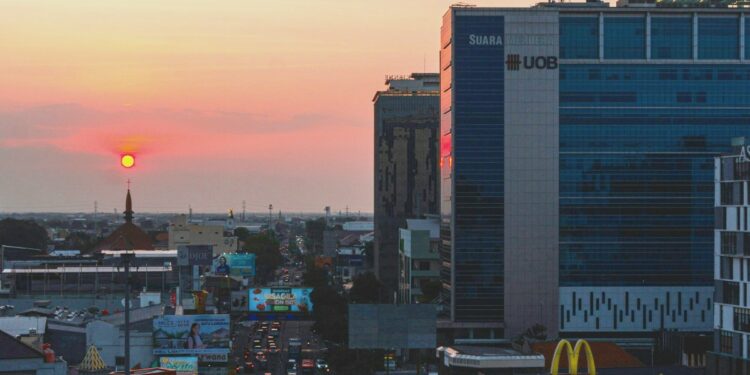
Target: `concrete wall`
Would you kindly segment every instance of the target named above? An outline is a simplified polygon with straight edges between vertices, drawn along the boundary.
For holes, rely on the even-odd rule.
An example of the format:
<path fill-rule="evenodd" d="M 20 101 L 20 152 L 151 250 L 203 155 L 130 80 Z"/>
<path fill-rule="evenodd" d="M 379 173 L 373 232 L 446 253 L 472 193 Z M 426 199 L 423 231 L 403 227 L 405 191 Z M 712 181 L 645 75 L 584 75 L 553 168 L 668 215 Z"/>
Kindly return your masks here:
<path fill-rule="evenodd" d="M 48 375 L 67 375 L 67 363 L 63 361 L 58 361 L 54 363 L 44 363 L 43 358 L 37 358 L 35 359 L 24 359 L 0 360 L 0 374 L 10 374 L 21 375 L 25 374 Z"/>
<path fill-rule="evenodd" d="M 506 337 L 512 337 L 536 323 L 545 324 L 551 337 L 555 337 L 557 329 L 559 234 L 559 197 L 558 180 L 559 170 L 558 69 L 528 69 L 523 66 L 523 59 L 540 56 L 558 56 L 558 21 L 556 11 L 505 11 L 505 55 L 518 54 L 521 60 L 521 67 L 517 70 L 505 69 L 505 104 L 504 108 L 505 134 L 504 186 L 505 224 L 504 280 Z"/>
<path fill-rule="evenodd" d="M 115 367 L 116 356 L 124 356 L 124 333 L 117 327 L 108 323 L 100 321 L 95 321 L 86 326 L 87 345 L 95 345 L 99 350 L 101 356 L 107 366 Z M 133 366 L 139 363 L 144 367 L 149 367 L 154 359 L 152 332 L 135 332 L 131 331 L 130 341 L 131 353 L 130 364 Z"/>

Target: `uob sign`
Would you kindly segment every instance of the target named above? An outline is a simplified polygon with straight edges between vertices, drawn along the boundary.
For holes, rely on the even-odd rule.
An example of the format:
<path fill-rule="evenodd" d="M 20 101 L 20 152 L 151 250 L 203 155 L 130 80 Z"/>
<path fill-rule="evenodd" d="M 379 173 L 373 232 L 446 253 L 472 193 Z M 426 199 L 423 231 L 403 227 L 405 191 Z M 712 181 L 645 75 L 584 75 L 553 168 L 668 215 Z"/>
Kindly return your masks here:
<path fill-rule="evenodd" d="M 523 56 L 523 58 L 518 54 L 508 54 L 506 60 L 506 66 L 508 71 L 518 71 L 522 65 L 524 69 L 554 70 L 558 68 L 558 61 L 556 56 Z"/>
<path fill-rule="evenodd" d="M 578 375 L 578 365 L 582 349 L 585 349 L 585 353 L 587 361 L 588 373 L 590 375 L 596 375 L 596 369 L 593 354 L 587 341 L 580 339 L 577 341 L 574 348 L 571 345 L 569 341 L 563 339 L 558 344 L 554 352 L 550 368 L 551 375 L 559 375 L 559 364 L 562 353 L 564 350 L 566 352 L 568 361 L 568 373 L 571 375 Z"/>

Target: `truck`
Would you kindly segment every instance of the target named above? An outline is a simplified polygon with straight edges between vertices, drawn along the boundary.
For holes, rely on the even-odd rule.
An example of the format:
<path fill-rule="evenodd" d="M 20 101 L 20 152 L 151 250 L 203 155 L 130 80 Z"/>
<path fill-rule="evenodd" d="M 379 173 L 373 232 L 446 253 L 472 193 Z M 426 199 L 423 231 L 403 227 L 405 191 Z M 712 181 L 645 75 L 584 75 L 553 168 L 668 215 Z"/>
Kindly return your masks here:
<path fill-rule="evenodd" d="M 299 362 L 301 354 L 302 342 L 300 338 L 290 338 L 288 341 L 288 354 L 289 358 L 293 358 L 295 359 Z"/>

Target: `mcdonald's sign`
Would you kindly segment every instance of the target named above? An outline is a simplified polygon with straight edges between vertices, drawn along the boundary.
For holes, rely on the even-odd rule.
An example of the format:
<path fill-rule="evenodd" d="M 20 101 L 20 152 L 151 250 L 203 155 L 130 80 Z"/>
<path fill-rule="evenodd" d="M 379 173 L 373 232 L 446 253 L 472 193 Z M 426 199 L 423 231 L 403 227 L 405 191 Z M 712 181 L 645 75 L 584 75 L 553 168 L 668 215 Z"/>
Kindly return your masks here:
<path fill-rule="evenodd" d="M 568 370 L 570 375 L 578 375 L 578 365 L 581 349 L 585 347 L 585 352 L 587 361 L 588 373 L 590 375 L 596 375 L 596 370 L 594 358 L 590 346 L 586 340 L 581 339 L 577 340 L 574 349 L 569 341 L 563 339 L 558 344 L 554 352 L 550 368 L 551 375 L 558 375 L 560 358 L 564 349 L 567 353 L 568 363 Z"/>

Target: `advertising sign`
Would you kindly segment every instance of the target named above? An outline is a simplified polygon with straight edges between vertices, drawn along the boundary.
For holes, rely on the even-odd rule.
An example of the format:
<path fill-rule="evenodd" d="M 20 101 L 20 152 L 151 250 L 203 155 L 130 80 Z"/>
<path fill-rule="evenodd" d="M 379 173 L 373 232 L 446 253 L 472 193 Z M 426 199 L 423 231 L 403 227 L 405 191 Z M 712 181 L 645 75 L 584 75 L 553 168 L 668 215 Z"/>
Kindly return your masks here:
<path fill-rule="evenodd" d="M 212 264 L 213 252 L 213 246 L 209 245 L 180 245 L 178 248 L 178 265 L 183 266 L 203 265 L 207 266 Z"/>
<path fill-rule="evenodd" d="M 254 288 L 249 290 L 249 310 L 253 312 L 312 312 L 313 307 L 310 299 L 310 295 L 313 289 L 311 288 Z"/>
<path fill-rule="evenodd" d="M 198 374 L 198 357 L 161 357 L 159 363 L 160 363 L 159 367 L 175 370 L 178 374 L 182 375 L 193 374 Z"/>
<path fill-rule="evenodd" d="M 215 315 L 167 315 L 153 320 L 153 354 L 158 355 L 180 355 L 225 354 L 229 352 L 230 332 L 230 322 L 229 315 L 213 314 Z"/>
<path fill-rule="evenodd" d="M 225 253 L 213 260 L 213 265 L 212 269 L 215 274 L 220 275 L 226 275 L 248 277 L 255 277 L 255 254 L 249 253 L 244 254 L 232 253 Z"/>

